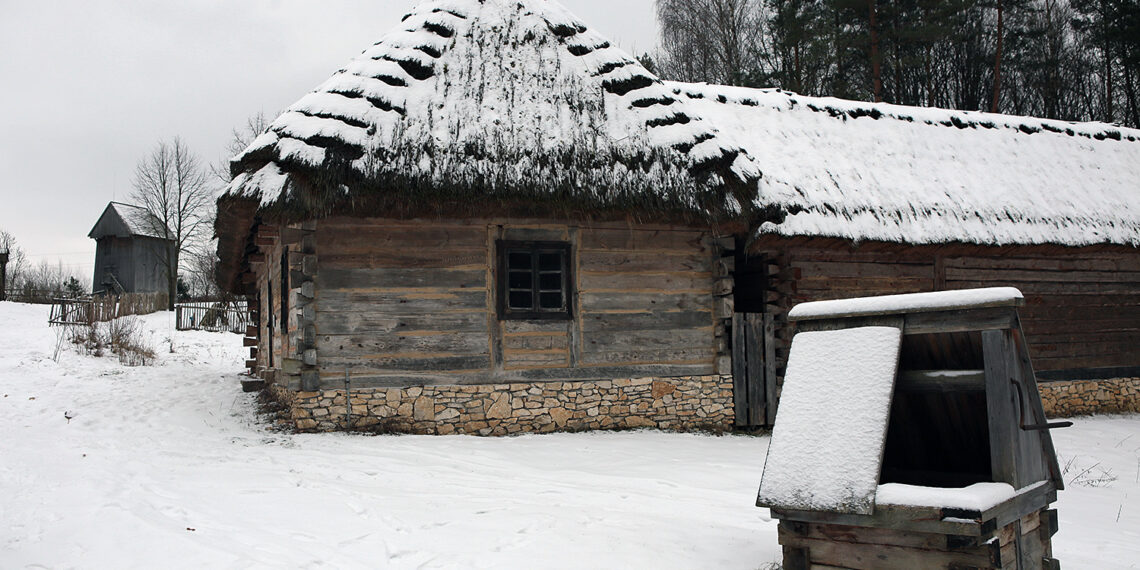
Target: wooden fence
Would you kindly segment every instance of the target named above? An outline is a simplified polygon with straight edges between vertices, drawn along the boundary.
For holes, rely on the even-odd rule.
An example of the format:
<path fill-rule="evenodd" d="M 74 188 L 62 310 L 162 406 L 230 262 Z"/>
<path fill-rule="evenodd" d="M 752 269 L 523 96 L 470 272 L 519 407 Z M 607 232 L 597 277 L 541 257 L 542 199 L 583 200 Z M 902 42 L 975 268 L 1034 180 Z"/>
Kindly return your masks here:
<path fill-rule="evenodd" d="M 121 295 L 107 295 L 77 298 L 60 298 L 52 299 L 49 320 L 50 325 L 90 324 L 96 322 L 106 322 L 122 316 L 147 314 L 163 310 L 167 307 L 167 296 L 162 293 L 128 293 Z"/>
<path fill-rule="evenodd" d="M 217 332 L 224 332 L 245 333 L 247 325 L 251 324 L 247 302 L 243 300 L 235 301 L 212 301 L 180 303 L 176 305 L 176 329 L 181 330 L 199 330 Z"/>

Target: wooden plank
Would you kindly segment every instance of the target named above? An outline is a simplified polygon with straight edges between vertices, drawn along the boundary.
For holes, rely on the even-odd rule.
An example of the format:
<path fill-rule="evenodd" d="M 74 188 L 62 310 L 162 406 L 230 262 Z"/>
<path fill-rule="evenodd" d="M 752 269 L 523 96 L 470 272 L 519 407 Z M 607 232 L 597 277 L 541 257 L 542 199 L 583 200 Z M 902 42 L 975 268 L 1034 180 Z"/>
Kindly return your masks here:
<path fill-rule="evenodd" d="M 450 269 L 425 268 L 421 269 L 336 269 L 322 270 L 316 280 L 318 291 L 342 289 L 369 290 L 424 288 L 437 288 L 458 289 L 469 288 L 483 290 L 486 286 L 486 271 L 481 269 Z"/>
<path fill-rule="evenodd" d="M 587 313 L 580 317 L 584 338 L 588 343 L 591 333 L 602 332 L 645 330 L 656 331 L 670 331 L 689 328 L 703 328 L 713 326 L 713 319 L 711 311 L 677 311 L 671 312 L 617 314 L 609 314 Z"/>
<path fill-rule="evenodd" d="M 504 336 L 503 343 L 504 349 L 517 351 L 522 350 L 567 350 L 569 345 L 569 339 L 567 335 L 560 333 L 561 334 L 541 335 L 509 336 Z"/>
<path fill-rule="evenodd" d="M 1015 325 L 1016 311 L 1006 307 L 993 307 L 995 308 L 972 309 L 923 313 L 908 313 L 905 318 L 903 335 L 935 333 L 962 332 L 980 330 L 993 330 L 1008 329 Z"/>
<path fill-rule="evenodd" d="M 746 319 L 744 313 L 734 313 L 732 323 L 732 364 L 734 403 L 734 424 L 739 427 L 747 427 L 749 422 L 748 409 L 748 375 L 746 350 L 747 352 Z"/>
<path fill-rule="evenodd" d="M 989 330 L 982 333 L 982 340 L 987 398 L 987 415 L 991 460 L 991 473 L 993 481 L 1009 483 L 1017 489 L 1022 487 L 1014 454 L 1018 439 L 1017 433 L 1016 404 L 1011 388 L 1010 381 L 1016 371 L 1010 367 L 1014 349 L 1011 333 L 1007 330 Z"/>
<path fill-rule="evenodd" d="M 905 263 L 892 263 L 849 261 L 822 261 L 810 258 L 792 259 L 788 265 L 794 270 L 799 269 L 802 276 L 806 278 L 827 276 L 840 278 L 861 277 L 872 277 L 876 278 L 893 277 L 901 277 L 930 280 L 933 274 L 933 265 L 929 262 Z"/>
<path fill-rule="evenodd" d="M 1022 434 L 1028 436 L 1028 442 L 1023 442 L 1023 452 L 1034 469 L 1030 473 L 1031 480 L 1039 478 L 1051 480 L 1057 489 L 1064 489 L 1064 483 L 1049 429 Z M 1013 330 L 1011 335 L 1014 345 L 1014 357 L 1019 364 L 1021 385 L 1024 401 L 1026 422 L 1033 424 L 1044 424 L 1047 420 L 1043 407 L 1033 368 L 1021 329 L 1018 327 Z"/>
<path fill-rule="evenodd" d="M 799 523 L 791 521 L 781 521 L 778 527 L 779 544 L 788 544 L 790 539 L 808 539 L 871 545 L 883 545 L 935 550 L 947 550 L 952 539 L 958 543 L 976 542 L 976 537 L 962 537 L 933 533 L 920 533 L 890 528 L 880 528 L 812 523 Z"/>
<path fill-rule="evenodd" d="M 410 315 L 391 315 L 381 312 L 374 312 L 353 314 L 347 313 L 329 313 L 319 312 L 316 319 L 317 332 L 322 335 L 332 335 L 370 333 L 448 332 L 488 332 L 488 324 L 486 315 L 481 313 L 462 313 Z"/>
<path fill-rule="evenodd" d="M 504 369 L 509 370 L 528 368 L 540 368 L 569 367 L 569 350 L 533 351 L 515 351 L 505 350 L 504 355 Z"/>
<path fill-rule="evenodd" d="M 1120 282 L 1033 282 L 1008 280 L 1004 283 L 1015 286 L 1025 294 L 1085 294 L 1096 295 L 1133 294 L 1138 290 L 1134 283 Z M 1000 282 L 967 279 L 961 280 L 947 280 L 947 289 L 961 289 L 987 287 L 994 286 Z"/>
<path fill-rule="evenodd" d="M 988 281 L 1006 283 L 1022 283 L 1040 281 L 1058 283 L 1125 283 L 1140 284 L 1140 272 L 1112 270 L 1108 271 L 1046 271 L 1003 269 L 981 269 L 977 268 L 965 269 L 954 267 L 947 267 L 947 281 L 967 280 L 974 281 Z"/>
<path fill-rule="evenodd" d="M 569 320 L 543 320 L 539 321 L 523 320 L 505 320 L 501 321 L 504 335 L 531 334 L 569 334 L 569 327 L 573 325 L 573 322 Z"/>
<path fill-rule="evenodd" d="M 582 312 L 630 311 L 693 310 L 712 310 L 713 300 L 710 291 L 694 292 L 683 292 L 583 292 L 578 295 Z"/>
<path fill-rule="evenodd" d="M 626 330 L 607 332 L 594 331 L 584 335 L 581 350 L 585 352 L 632 348 L 651 348 L 655 349 L 668 348 L 711 348 L 714 344 L 714 330 L 712 326 L 707 327 L 666 330 Z"/>
<path fill-rule="evenodd" d="M 782 520 L 790 520 L 811 523 L 834 524 L 875 528 L 885 528 L 902 529 L 911 532 L 924 532 L 948 535 L 986 537 L 991 529 L 985 528 L 979 520 L 968 521 L 960 517 L 944 520 L 942 509 L 933 507 L 915 507 L 896 505 L 876 505 L 874 515 L 862 515 L 815 511 L 804 511 L 770 508 L 773 516 Z"/>
<path fill-rule="evenodd" d="M 453 385 L 474 385 L 522 382 L 558 382 L 572 380 L 580 381 L 611 380 L 619 378 L 633 378 L 699 376 L 712 374 L 712 366 L 708 364 L 672 364 L 649 363 L 645 364 L 627 364 L 619 366 L 585 366 L 574 368 L 541 368 L 510 370 L 442 371 L 391 371 L 375 369 L 350 369 L 353 388 Z M 321 377 L 332 383 L 343 382 L 344 368 L 321 367 Z"/>
<path fill-rule="evenodd" d="M 598 250 L 682 251 L 693 251 L 705 253 L 711 253 L 710 245 L 705 238 L 707 234 L 701 231 L 683 230 L 668 231 L 664 230 L 626 229 L 593 229 L 583 228 L 580 246 L 583 252 Z"/>
<path fill-rule="evenodd" d="M 703 273 L 712 271 L 712 257 L 705 251 L 650 252 L 644 251 L 597 251 L 588 250 L 580 252 L 580 271 L 607 273 L 647 273 L 689 271 Z"/>
<path fill-rule="evenodd" d="M 485 266 L 487 247 L 477 247 L 437 249 L 430 248 L 420 249 L 401 248 L 387 249 L 378 248 L 366 253 L 350 253 L 335 251 L 324 253 L 320 257 L 322 268 L 328 269 L 425 268 L 476 268 Z"/>
<path fill-rule="evenodd" d="M 711 294 L 713 287 L 712 273 L 685 272 L 650 274 L 594 273 L 582 271 L 577 275 L 579 293 L 671 293 L 690 292 Z"/>
<path fill-rule="evenodd" d="M 323 355 L 343 357 L 361 356 L 388 353 L 407 353 L 412 352 L 485 354 L 489 349 L 488 337 L 484 331 L 471 332 L 433 331 L 429 333 L 379 333 L 324 335 L 320 337 L 320 350 Z"/>
<path fill-rule="evenodd" d="M 766 404 L 765 400 L 766 394 L 764 383 L 764 338 L 763 315 L 759 313 L 745 313 L 745 334 L 748 342 L 746 362 L 748 381 L 747 393 L 748 403 L 748 426 L 754 426 L 764 425 L 765 419 Z"/>
<path fill-rule="evenodd" d="M 434 314 L 452 312 L 488 311 L 486 290 L 473 288 L 466 290 L 381 291 L 367 290 L 320 290 L 317 297 L 321 312 L 359 312 L 363 306 L 373 310 L 389 311 L 393 314 Z"/>
<path fill-rule="evenodd" d="M 918 568 L 943 568 L 954 567 L 993 568 L 992 560 L 997 557 L 989 552 L 992 546 L 985 545 L 963 551 L 941 551 L 875 544 L 870 545 L 803 538 L 789 538 L 785 546 L 804 548 L 808 550 L 810 559 L 813 564 L 823 564 L 858 570 L 912 570 Z"/>
<path fill-rule="evenodd" d="M 590 365 L 605 364 L 609 365 L 626 364 L 675 363 L 691 364 L 706 363 L 711 368 L 715 357 L 715 353 L 712 347 L 700 347 L 696 348 L 646 349 L 635 349 L 620 351 L 612 350 L 604 351 L 583 351 L 580 361 L 582 365 Z"/>
<path fill-rule="evenodd" d="M 764 383 L 766 408 L 765 413 L 765 425 L 774 425 L 777 409 L 777 370 L 778 364 L 776 352 L 776 327 L 775 316 L 769 313 L 764 313 L 763 317 L 764 363 Z"/>
<path fill-rule="evenodd" d="M 1045 271 L 1103 271 L 1110 272 L 1131 270 L 1140 272 L 1140 256 L 1102 256 L 1094 256 L 1086 254 L 1077 254 L 1073 256 L 1030 257 L 950 257 L 946 259 L 947 266 L 964 269 L 989 269 L 1002 270 L 1015 269 Z"/>
<path fill-rule="evenodd" d="M 344 255 L 374 252 L 378 250 L 420 249 L 460 247 L 487 247 L 486 232 L 484 226 L 459 226 L 436 223 L 406 226 L 363 224 L 339 224 L 335 225 L 323 224 L 317 233 L 317 239 L 321 244 L 322 251 L 339 252 Z"/>
<path fill-rule="evenodd" d="M 986 387 L 984 370 L 901 370 L 896 386 L 898 390 L 914 392 L 949 392 L 972 391 L 984 391 Z"/>
<path fill-rule="evenodd" d="M 450 373 L 490 369 L 490 354 L 478 355 L 459 354 L 453 355 L 448 354 L 400 355 L 383 356 L 379 355 L 367 358 L 355 357 L 324 356 L 323 352 L 319 364 L 323 376 L 326 371 L 339 371 L 342 376 L 346 367 L 352 371 L 373 370 L 392 372 L 445 372 Z"/>

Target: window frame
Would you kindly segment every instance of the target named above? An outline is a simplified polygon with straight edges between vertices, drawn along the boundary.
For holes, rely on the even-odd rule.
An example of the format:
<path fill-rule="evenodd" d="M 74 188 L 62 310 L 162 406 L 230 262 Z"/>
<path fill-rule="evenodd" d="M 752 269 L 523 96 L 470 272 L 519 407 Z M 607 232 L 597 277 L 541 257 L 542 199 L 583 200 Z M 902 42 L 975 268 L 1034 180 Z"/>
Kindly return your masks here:
<path fill-rule="evenodd" d="M 574 319 L 575 290 L 572 266 L 572 247 L 569 242 L 557 241 L 501 240 L 496 240 L 497 273 L 496 277 L 497 305 L 497 315 L 499 320 L 570 320 Z M 532 305 L 531 310 L 512 309 L 509 305 L 509 253 L 521 251 L 528 252 L 532 257 L 531 265 Z M 542 309 L 539 290 L 540 284 L 540 270 L 537 259 L 537 254 L 555 252 L 561 254 L 562 293 L 565 307 L 557 309 Z"/>

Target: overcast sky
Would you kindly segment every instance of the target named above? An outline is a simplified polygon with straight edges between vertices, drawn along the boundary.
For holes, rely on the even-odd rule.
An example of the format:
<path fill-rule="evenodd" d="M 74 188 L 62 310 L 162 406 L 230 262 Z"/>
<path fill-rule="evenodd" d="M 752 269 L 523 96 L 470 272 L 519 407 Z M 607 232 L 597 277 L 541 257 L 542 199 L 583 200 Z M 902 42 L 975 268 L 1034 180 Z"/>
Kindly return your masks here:
<path fill-rule="evenodd" d="M 141 0 L 0 0 L 4 12 L 0 22 L 0 228 L 13 234 L 32 262 L 61 260 L 67 270 L 91 279 L 95 242 L 86 236 L 109 200 L 128 200 L 135 164 L 161 140 L 180 135 L 206 163 L 221 160 L 232 129 L 260 111 L 275 113 L 300 98 L 397 24 L 416 0 L 181 0 L 175 3 Z M 562 0 L 570 10 L 627 52 L 642 53 L 653 49 L 656 34 L 652 0 Z"/>

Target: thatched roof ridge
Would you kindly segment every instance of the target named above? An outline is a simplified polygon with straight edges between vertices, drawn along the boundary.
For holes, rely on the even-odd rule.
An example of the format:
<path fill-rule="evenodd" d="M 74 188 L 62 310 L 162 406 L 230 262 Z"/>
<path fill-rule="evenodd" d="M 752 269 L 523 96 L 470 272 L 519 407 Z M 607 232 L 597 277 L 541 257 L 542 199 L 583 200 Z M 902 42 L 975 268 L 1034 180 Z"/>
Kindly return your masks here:
<path fill-rule="evenodd" d="M 337 211 L 363 213 L 402 208 L 417 214 L 417 202 L 427 209 L 438 203 L 532 202 L 555 210 L 636 212 L 643 216 L 669 212 L 708 220 L 743 219 L 756 194 L 761 171 L 743 149 L 692 110 L 647 70 L 552 0 L 434 0 L 421 3 L 400 25 L 276 119 L 231 165 L 235 177 L 227 195 L 257 198 L 266 209 L 300 210 L 305 217 Z"/>
<path fill-rule="evenodd" d="M 667 83 L 672 92 L 721 130 L 734 137 L 764 169 L 764 190 L 758 197 L 755 207 L 776 206 L 788 214 L 781 220 L 770 220 L 759 227 L 760 234 L 833 237 L 853 240 L 922 244 L 958 243 L 988 245 L 1053 244 L 1071 246 L 1106 244 L 1140 246 L 1140 131 L 1101 123 L 1074 123 L 1034 118 L 808 97 L 775 89 L 750 89 L 699 84 Z"/>

